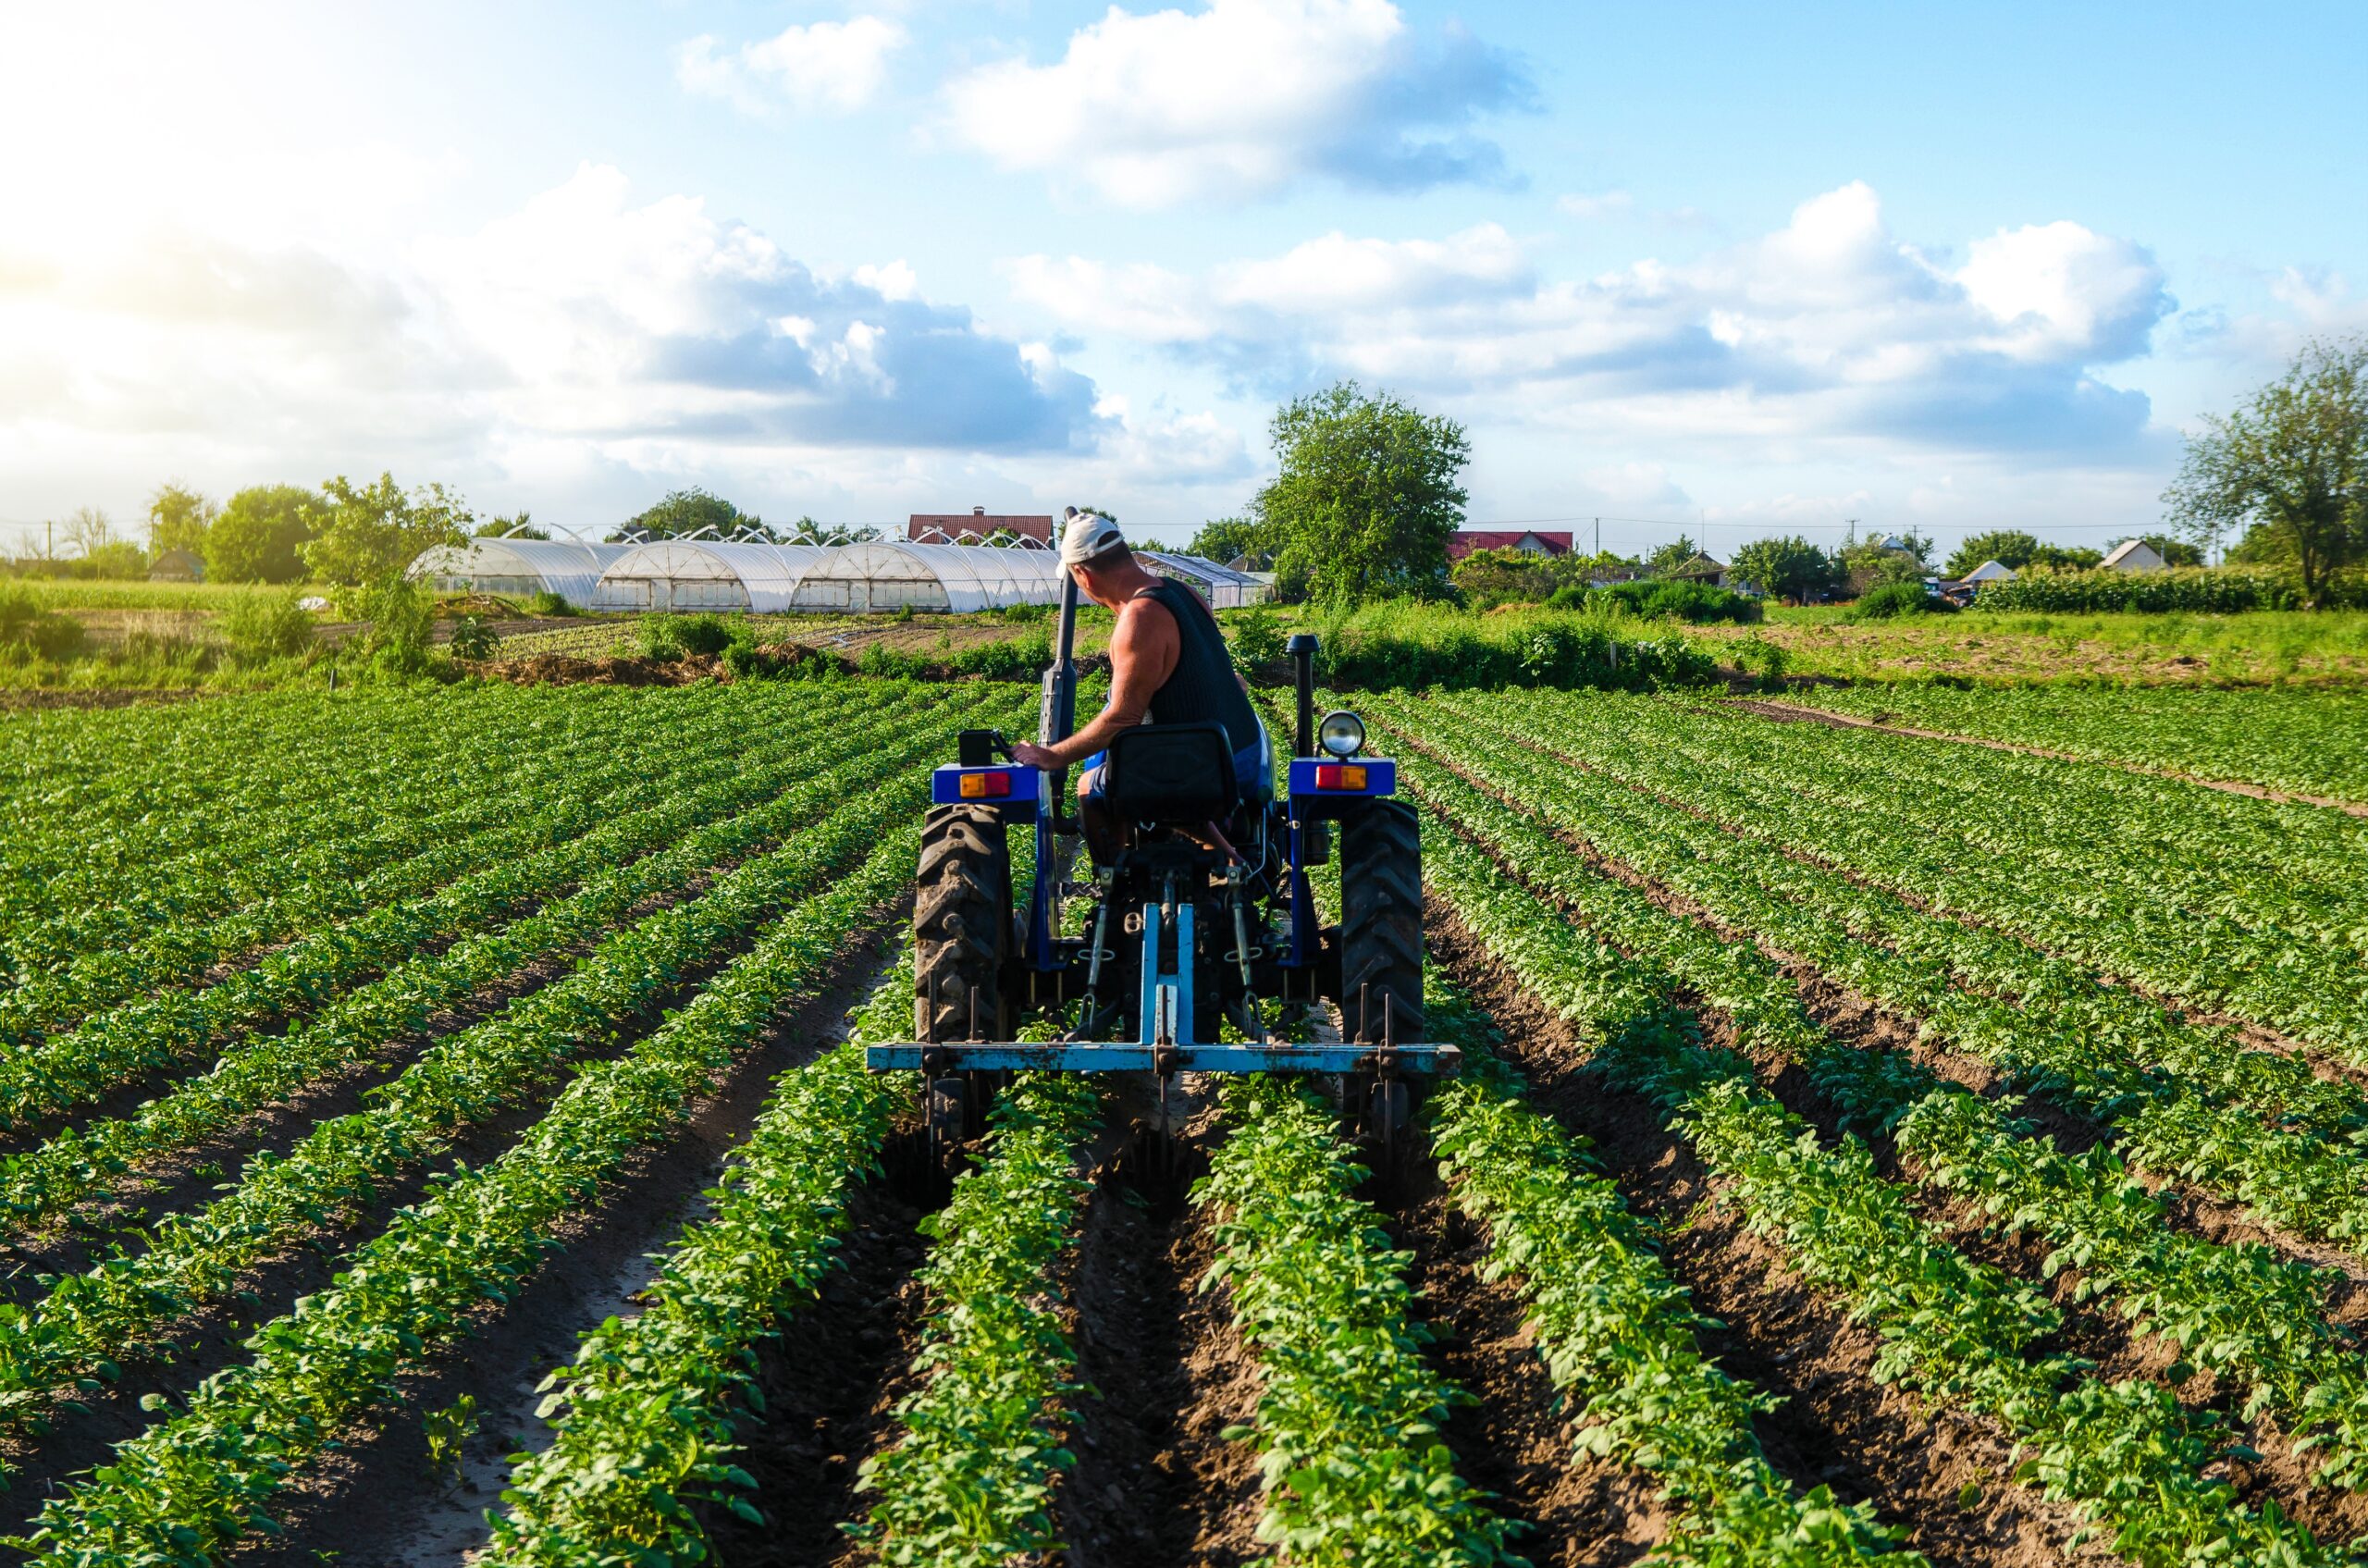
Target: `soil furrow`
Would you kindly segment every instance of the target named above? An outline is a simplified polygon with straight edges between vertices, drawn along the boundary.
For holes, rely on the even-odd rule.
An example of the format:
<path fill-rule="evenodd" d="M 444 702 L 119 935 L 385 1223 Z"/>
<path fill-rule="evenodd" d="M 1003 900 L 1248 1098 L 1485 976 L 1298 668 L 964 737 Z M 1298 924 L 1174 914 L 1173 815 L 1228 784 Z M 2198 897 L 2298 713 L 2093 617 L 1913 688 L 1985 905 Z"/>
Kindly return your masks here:
<path fill-rule="evenodd" d="M 1453 1384 L 1476 1399 L 1453 1412 L 1443 1432 L 1464 1480 L 1495 1495 L 1498 1512 L 1526 1526 L 1511 1544 L 1536 1568 L 1611 1568 L 1638 1562 L 1669 1533 L 1669 1512 L 1649 1477 L 1602 1459 L 1575 1453 L 1573 1433 L 1528 1327 L 1523 1297 L 1511 1280 L 1485 1281 L 1478 1271 L 1487 1251 L 1486 1235 L 1457 1209 L 1425 1161 L 1426 1180 L 1417 1182 L 1395 1226 L 1399 1243 L 1414 1253 L 1411 1273 L 1423 1318 L 1438 1337 L 1430 1350 L 1436 1365 Z"/>
<path fill-rule="evenodd" d="M 1844 1500 L 1873 1500 L 1935 1563 L 1970 1568 L 2020 1568 L 2101 1554 L 2096 1547 L 2070 1548 L 2080 1525 L 2074 1511 L 2004 1481 L 2013 1469 L 2012 1446 L 1992 1422 L 1932 1407 L 1871 1377 L 1881 1338 L 1816 1295 L 1788 1269 L 1781 1247 L 1745 1232 L 1738 1213 L 1717 1203 L 1719 1186 L 1641 1097 L 1610 1091 L 1579 1069 L 1586 1052 L 1563 1022 L 1529 996 L 1436 901 L 1425 920 L 1436 958 L 1493 1015 L 1507 1036 L 1507 1055 L 1531 1077 L 1536 1102 L 1571 1130 L 1592 1140 L 1602 1166 L 1638 1211 L 1671 1227 L 1667 1263 L 1700 1308 L 1721 1325 L 1703 1345 L 1729 1372 L 1784 1401 L 1757 1424 L 1770 1463 L 1800 1487 L 1828 1486 Z"/>
<path fill-rule="evenodd" d="M 850 935 L 837 966 L 806 998 L 790 1003 L 758 1043 L 736 1061 L 671 1142 L 639 1154 L 556 1238 L 547 1263 L 506 1303 L 487 1303 L 477 1313 L 477 1332 L 454 1352 L 403 1377 L 397 1402 L 312 1467 L 278 1500 L 283 1534 L 241 1554 L 241 1561 L 277 1568 L 307 1568 L 331 1555 L 346 1568 L 447 1568 L 487 1538 L 486 1509 L 495 1505 L 513 1452 L 545 1447 L 550 1435 L 536 1413 L 542 1377 L 574 1358 L 580 1333 L 612 1315 L 630 1314 L 634 1298 L 654 1272 L 653 1255 L 706 1209 L 705 1194 L 763 1109 L 778 1074 L 804 1065 L 845 1037 L 846 1015 L 878 980 L 888 953 L 883 941 L 902 921 L 884 909 L 876 924 Z M 890 1253 L 908 1240 L 919 1213 L 877 1187 L 856 1190 L 845 1277 L 876 1243 Z M 452 1470 L 439 1474 L 429 1464 L 423 1418 L 465 1397 L 475 1401 L 476 1426 Z M 870 1271 L 895 1280 L 909 1273 L 910 1261 L 893 1255 Z M 861 1331 L 882 1316 L 868 1300 L 849 1315 Z M 785 1327 L 793 1339 L 815 1321 L 800 1314 Z"/>

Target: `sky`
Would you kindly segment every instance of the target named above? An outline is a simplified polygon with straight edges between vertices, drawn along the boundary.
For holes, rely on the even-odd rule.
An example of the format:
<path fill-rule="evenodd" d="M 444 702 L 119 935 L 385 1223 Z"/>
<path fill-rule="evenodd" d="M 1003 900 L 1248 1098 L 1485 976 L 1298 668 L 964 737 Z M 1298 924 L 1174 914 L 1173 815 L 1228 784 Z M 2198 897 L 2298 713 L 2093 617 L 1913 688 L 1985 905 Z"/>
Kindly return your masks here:
<path fill-rule="evenodd" d="M 2307 337 L 2368 332 L 2368 125 L 2350 63 L 2368 57 L 2368 5 L 1462 5 L 1361 0 L 806 5 L 749 0 L 157 6 L 0 8 L 0 525 L 18 532 L 86 505 L 135 526 L 164 479 L 207 490 L 377 474 L 456 486 L 476 509 L 597 533 L 677 488 L 701 485 L 771 520 L 895 525 L 907 512 L 1109 510 L 1139 537 L 1184 539 L 1205 519 L 1239 513 L 1274 466 L 1265 429 L 1276 404 L 1348 377 L 1467 426 L 1471 524 L 1562 526 L 1631 552 L 1686 533 L 1719 552 L 1767 533 L 1923 532 L 1942 543 L 1999 526 L 2092 545 L 2154 525 L 2186 432 L 2272 377 Z"/>

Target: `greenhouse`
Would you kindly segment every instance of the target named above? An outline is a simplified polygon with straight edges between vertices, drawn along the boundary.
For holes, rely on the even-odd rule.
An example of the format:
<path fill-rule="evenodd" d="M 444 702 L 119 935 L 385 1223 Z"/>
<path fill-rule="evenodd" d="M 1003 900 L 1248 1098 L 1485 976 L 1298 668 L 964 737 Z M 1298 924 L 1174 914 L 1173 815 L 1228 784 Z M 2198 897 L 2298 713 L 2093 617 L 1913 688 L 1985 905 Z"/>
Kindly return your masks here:
<path fill-rule="evenodd" d="M 517 537 L 481 537 L 458 546 L 440 546 L 424 552 L 413 563 L 407 575 L 442 592 L 471 592 L 521 598 L 549 591 L 577 608 L 589 608 L 603 570 L 629 551 L 630 547 Z"/>
<path fill-rule="evenodd" d="M 1250 574 L 1197 556 L 1138 550 L 1137 560 L 1146 570 L 1189 586 L 1214 609 L 1236 609 L 1258 602 L 1268 593 L 1268 583 Z"/>
<path fill-rule="evenodd" d="M 666 538 L 623 549 L 601 575 L 591 606 L 602 611 L 731 611 L 779 612 L 790 610 L 802 580 L 823 560 L 839 552 L 831 547 Z"/>
<path fill-rule="evenodd" d="M 884 542 L 846 545 L 824 552 L 797 583 L 791 607 L 801 611 L 832 612 L 894 611 L 907 606 L 918 611 L 967 612 L 1017 604 L 1057 602 L 1063 572 L 1055 553 L 1044 549 Z"/>

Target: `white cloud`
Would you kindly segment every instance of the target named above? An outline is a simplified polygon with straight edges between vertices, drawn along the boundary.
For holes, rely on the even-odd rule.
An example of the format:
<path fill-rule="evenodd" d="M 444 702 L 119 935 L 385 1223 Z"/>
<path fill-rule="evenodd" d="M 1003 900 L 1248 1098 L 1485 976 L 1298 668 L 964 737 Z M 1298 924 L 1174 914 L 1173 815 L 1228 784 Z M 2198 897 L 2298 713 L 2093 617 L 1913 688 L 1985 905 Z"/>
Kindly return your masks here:
<path fill-rule="evenodd" d="M 682 44 L 676 54 L 676 80 L 688 92 L 730 102 L 746 112 L 761 113 L 781 105 L 802 111 L 853 111 L 870 103 L 885 81 L 888 57 L 909 41 L 906 30 L 896 22 L 876 16 L 858 16 L 843 22 L 825 21 L 790 26 L 772 37 L 722 52 L 714 37 L 703 34 Z"/>
<path fill-rule="evenodd" d="M 1613 190 L 1591 194 L 1566 194 L 1559 199 L 1557 204 L 1566 215 L 1591 221 L 1625 217 L 1634 210 L 1634 199 L 1626 191 Z"/>
<path fill-rule="evenodd" d="M 1040 67 L 1020 59 L 982 66 L 954 79 L 944 91 L 949 133 L 1009 170 L 1037 172 L 1127 207 L 1157 208 L 1204 196 L 1239 200 L 1268 195 L 1315 173 L 1353 184 L 1396 190 L 1502 178 L 1501 154 L 1463 129 L 1476 114 L 1525 105 L 1529 90 L 1514 62 L 1454 28 L 1435 42 L 1417 38 L 1390 0 L 1211 0 L 1203 10 L 1131 13 L 1116 6 L 1071 37 L 1061 61 Z"/>
<path fill-rule="evenodd" d="M 1219 365 L 1246 386 L 1274 392 L 1341 373 L 1412 390 L 1499 400 L 1527 420 L 1762 443 L 1842 437 L 2002 449 L 2125 445 L 2146 421 L 2145 399 L 2096 383 L 2089 369 L 2143 353 L 2152 326 L 2169 309 L 2160 269 L 2142 248 L 2066 222 L 2006 231 L 1975 241 L 1955 269 L 1890 233 L 1874 191 L 1855 182 L 1803 202 L 1782 229 L 1678 267 L 1646 259 L 1589 279 L 1541 279 L 1511 236 L 1486 225 L 1437 241 L 1359 240 L 1330 234 L 1272 258 L 1223 264 L 1198 275 L 1069 258 L 1028 257 L 1012 267 L 1016 292 L 1076 329 L 1130 337 Z"/>

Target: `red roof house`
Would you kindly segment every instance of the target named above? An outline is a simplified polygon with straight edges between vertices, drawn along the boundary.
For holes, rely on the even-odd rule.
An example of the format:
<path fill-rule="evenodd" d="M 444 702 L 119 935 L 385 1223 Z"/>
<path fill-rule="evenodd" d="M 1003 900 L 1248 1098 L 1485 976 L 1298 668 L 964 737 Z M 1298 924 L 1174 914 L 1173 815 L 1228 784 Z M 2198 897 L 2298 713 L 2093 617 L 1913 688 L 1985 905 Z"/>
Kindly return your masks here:
<path fill-rule="evenodd" d="M 1568 553 L 1572 549 L 1573 534 L 1570 531 L 1496 530 L 1457 530 L 1447 543 L 1449 561 L 1459 561 L 1478 549 L 1509 549 L 1536 554 L 1557 555 Z"/>
<path fill-rule="evenodd" d="M 1048 515 L 989 514 L 982 506 L 976 506 L 967 514 L 909 514 L 907 541 L 938 543 L 954 541 L 966 532 L 982 537 L 1002 530 L 1048 545 L 1052 544 L 1054 519 Z"/>

